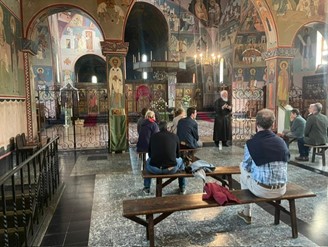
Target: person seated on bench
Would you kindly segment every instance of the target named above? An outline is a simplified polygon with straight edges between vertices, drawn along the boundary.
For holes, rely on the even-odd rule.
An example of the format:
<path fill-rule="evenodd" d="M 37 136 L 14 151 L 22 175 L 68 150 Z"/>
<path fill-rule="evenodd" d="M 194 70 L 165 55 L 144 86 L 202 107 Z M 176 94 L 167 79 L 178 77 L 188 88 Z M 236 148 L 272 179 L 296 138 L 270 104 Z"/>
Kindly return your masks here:
<path fill-rule="evenodd" d="M 180 150 L 179 140 L 177 135 L 168 131 L 167 128 L 167 121 L 160 121 L 159 126 L 160 132 L 153 134 L 150 139 L 148 154 L 149 152 L 149 158 L 146 164 L 146 171 L 150 173 L 157 174 L 172 174 L 185 169 L 185 167 L 182 158 L 179 158 L 179 154 Z M 179 184 L 180 193 L 185 195 L 186 191 L 186 181 L 184 177 L 178 178 Z M 150 192 L 151 178 L 144 178 L 144 186 L 143 191 L 147 196 Z"/>
<path fill-rule="evenodd" d="M 248 189 L 256 196 L 266 198 L 276 198 L 286 194 L 287 172 L 287 165 L 290 155 L 289 150 L 286 144 L 282 139 L 272 132 L 271 128 L 275 120 L 275 117 L 273 111 L 266 109 L 262 109 L 257 113 L 256 118 L 257 133 L 255 134 L 253 138 L 247 141 L 244 150 L 244 157 L 240 165 L 241 176 L 240 177 L 241 189 Z M 251 224 L 251 204 L 245 204 L 243 211 L 238 212 L 238 216 L 248 224 Z"/>
<path fill-rule="evenodd" d="M 292 138 L 297 140 L 300 157 L 302 157 L 306 155 L 305 150 L 301 147 L 304 147 L 304 132 L 306 121 L 300 114 L 299 110 L 295 108 L 293 110 L 292 108 L 290 115 L 290 119 L 291 123 L 290 130 L 287 130 L 282 133 L 282 137 L 285 141 L 287 145 L 288 146 L 289 146 L 289 142 Z"/>
<path fill-rule="evenodd" d="M 170 131 L 175 134 L 177 134 L 177 126 L 180 119 L 185 118 L 186 114 L 185 110 L 182 108 L 178 108 L 176 112 L 175 111 L 175 116 L 172 122 L 172 125 Z"/>
<path fill-rule="evenodd" d="M 320 103 L 314 103 L 316 104 L 311 104 L 309 108 L 309 115 L 306 122 L 304 134 L 304 142 L 302 143 L 302 147 L 305 151 L 304 155 L 299 157 L 294 158 L 299 161 L 308 161 L 309 159 L 309 147 L 303 145 L 305 144 L 316 145 L 324 145 L 328 142 L 327 133 L 328 124 L 328 120 L 327 116 L 323 115 L 321 112 L 322 108 L 322 104 Z"/>
<path fill-rule="evenodd" d="M 198 125 L 196 121 L 197 111 L 194 107 L 189 107 L 187 110 L 187 117 L 179 120 L 177 128 L 177 134 L 179 138 L 180 142 L 188 148 L 196 149 L 197 148 L 202 147 L 203 143 L 199 140 L 198 129 Z"/>
<path fill-rule="evenodd" d="M 139 135 L 137 145 L 137 152 L 148 152 L 149 142 L 150 139 L 153 134 L 159 132 L 158 124 L 156 122 L 155 113 L 152 111 L 148 110 L 145 115 L 145 119 L 141 124 L 140 130 L 138 133 Z"/>

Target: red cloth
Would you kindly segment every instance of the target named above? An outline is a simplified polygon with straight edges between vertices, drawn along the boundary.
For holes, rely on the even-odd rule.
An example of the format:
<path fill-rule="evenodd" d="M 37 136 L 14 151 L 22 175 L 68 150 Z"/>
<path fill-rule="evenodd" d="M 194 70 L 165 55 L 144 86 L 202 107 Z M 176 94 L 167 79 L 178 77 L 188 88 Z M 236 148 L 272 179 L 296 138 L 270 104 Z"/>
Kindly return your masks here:
<path fill-rule="evenodd" d="M 239 199 L 234 195 L 226 188 L 216 183 L 206 183 L 204 186 L 204 190 L 206 193 L 207 194 L 203 194 L 202 199 L 204 200 L 213 198 L 219 205 L 224 205 L 229 202 L 240 203 Z"/>

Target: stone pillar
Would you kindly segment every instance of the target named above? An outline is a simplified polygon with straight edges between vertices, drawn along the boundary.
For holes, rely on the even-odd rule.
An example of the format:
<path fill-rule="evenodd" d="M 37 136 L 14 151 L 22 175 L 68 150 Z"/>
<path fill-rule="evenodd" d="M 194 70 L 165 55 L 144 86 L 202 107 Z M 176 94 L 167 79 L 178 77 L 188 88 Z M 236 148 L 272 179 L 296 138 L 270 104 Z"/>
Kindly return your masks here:
<path fill-rule="evenodd" d="M 296 53 L 297 49 L 293 48 L 276 48 L 276 49 L 264 52 L 262 55 L 266 61 L 267 71 L 267 78 L 266 97 L 265 101 L 266 103 L 265 107 L 271 109 L 276 112 L 277 120 L 277 129 L 279 133 L 284 129 L 289 127 L 289 121 L 285 121 L 290 118 L 286 114 L 286 107 L 289 103 L 289 91 L 292 84 L 292 74 L 293 64 L 292 66 L 293 59 Z"/>
<path fill-rule="evenodd" d="M 108 144 L 109 152 L 117 152 L 126 151 L 128 147 L 128 130 L 127 111 L 125 103 L 126 99 L 125 95 L 126 61 L 126 56 L 128 49 L 128 43 L 124 42 L 110 41 L 105 41 L 101 42 L 102 52 L 106 57 L 107 70 L 107 74 L 108 104 L 109 113 L 108 132 L 109 137 Z"/>

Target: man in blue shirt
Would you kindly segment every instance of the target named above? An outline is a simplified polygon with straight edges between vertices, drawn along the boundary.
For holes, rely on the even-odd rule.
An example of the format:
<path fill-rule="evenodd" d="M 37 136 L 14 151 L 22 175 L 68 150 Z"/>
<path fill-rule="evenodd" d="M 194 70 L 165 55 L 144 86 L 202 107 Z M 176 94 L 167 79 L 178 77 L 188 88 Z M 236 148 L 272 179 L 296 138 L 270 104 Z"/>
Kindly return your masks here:
<path fill-rule="evenodd" d="M 241 189 L 249 189 L 255 196 L 266 198 L 276 198 L 284 195 L 286 191 L 287 175 L 287 164 L 290 157 L 290 154 L 286 144 L 283 140 L 271 131 L 271 128 L 275 120 L 275 117 L 273 111 L 266 109 L 261 109 L 256 116 L 256 120 L 257 132 L 254 137 L 246 142 L 243 160 L 240 165 L 241 175 L 240 177 Z M 238 212 L 238 216 L 248 224 L 251 224 L 251 204 L 245 204 L 242 212 Z"/>

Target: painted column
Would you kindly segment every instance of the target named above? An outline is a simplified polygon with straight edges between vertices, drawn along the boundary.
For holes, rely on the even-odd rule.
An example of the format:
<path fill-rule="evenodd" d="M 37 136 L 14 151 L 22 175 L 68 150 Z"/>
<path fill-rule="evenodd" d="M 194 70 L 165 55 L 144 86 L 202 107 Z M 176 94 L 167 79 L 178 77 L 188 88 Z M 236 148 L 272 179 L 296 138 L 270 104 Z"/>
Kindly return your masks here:
<path fill-rule="evenodd" d="M 33 125 L 33 118 L 36 119 L 36 110 L 34 106 L 33 112 L 32 109 L 32 101 L 33 99 L 33 105 L 36 106 L 34 97 L 33 98 L 31 97 L 35 95 L 32 93 L 31 84 L 31 74 L 29 58 L 29 54 L 34 55 L 36 55 L 36 50 L 35 52 L 32 48 L 32 44 L 30 40 L 24 39 L 23 42 L 23 51 L 24 73 L 25 84 L 26 98 L 26 107 L 27 133 L 26 133 L 28 142 L 33 142 L 34 134 L 36 133 L 37 127 Z"/>
<path fill-rule="evenodd" d="M 168 73 L 168 107 L 173 108 L 175 108 L 176 104 L 176 84 L 177 80 L 176 75 L 178 73 L 174 72 L 170 72 L 172 73 Z"/>
<path fill-rule="evenodd" d="M 110 41 L 101 41 L 102 51 L 103 55 L 106 56 L 107 72 L 108 104 L 109 113 L 108 132 L 108 144 L 109 152 L 117 152 L 126 151 L 128 147 L 128 133 L 127 112 L 125 104 L 126 99 L 125 95 L 126 61 L 126 56 L 128 49 L 128 43 L 124 42 Z"/>
<path fill-rule="evenodd" d="M 292 60 L 296 53 L 296 48 L 276 48 L 276 49 L 264 52 L 262 55 L 266 61 L 267 72 L 266 103 L 265 107 L 275 111 L 277 118 L 277 128 L 278 132 L 282 132 L 285 128 L 289 128 L 289 117 L 286 108 L 289 108 L 289 91 L 293 80 L 292 76 L 293 72 Z"/>

